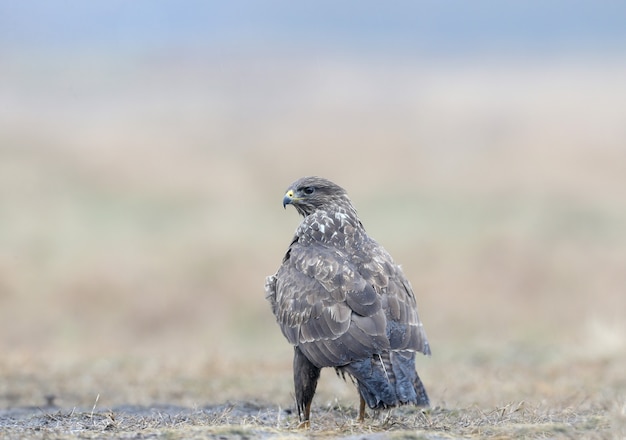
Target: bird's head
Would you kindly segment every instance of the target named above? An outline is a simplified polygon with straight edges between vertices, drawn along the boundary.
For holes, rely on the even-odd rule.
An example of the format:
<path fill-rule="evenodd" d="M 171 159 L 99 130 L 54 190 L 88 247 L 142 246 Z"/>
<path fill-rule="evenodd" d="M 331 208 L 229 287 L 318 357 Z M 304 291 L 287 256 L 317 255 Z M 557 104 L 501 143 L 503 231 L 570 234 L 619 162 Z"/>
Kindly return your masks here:
<path fill-rule="evenodd" d="M 287 190 L 283 198 L 283 208 L 289 204 L 293 205 L 302 216 L 306 216 L 320 209 L 326 209 L 332 205 L 336 205 L 345 206 L 353 209 L 349 199 L 345 190 L 334 183 L 326 179 L 318 177 L 303 177 L 292 183 Z"/>

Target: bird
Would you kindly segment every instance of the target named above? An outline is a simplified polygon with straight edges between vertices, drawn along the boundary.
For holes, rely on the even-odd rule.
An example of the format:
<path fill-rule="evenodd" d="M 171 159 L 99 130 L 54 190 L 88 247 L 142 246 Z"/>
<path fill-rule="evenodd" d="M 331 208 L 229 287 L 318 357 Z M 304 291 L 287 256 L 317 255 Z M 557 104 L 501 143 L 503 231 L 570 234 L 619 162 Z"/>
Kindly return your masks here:
<path fill-rule="evenodd" d="M 431 356 L 431 349 L 422 323 L 419 317 L 414 292 L 401 268 L 384 248 L 368 235 L 346 191 L 338 185 L 324 178 L 311 176 L 298 179 L 288 187 L 282 200 L 283 208 L 290 204 L 303 217 L 276 273 L 267 277 L 265 282 L 266 298 L 285 338 L 294 347 L 293 372 L 296 405 L 301 428 L 310 427 L 311 405 L 322 368 L 332 367 L 346 381 L 346 374 L 357 387 L 360 399 L 358 421 L 364 422 L 366 403 L 371 409 L 379 410 L 407 404 L 427 408 L 430 404 L 428 395 L 415 367 L 416 352 Z"/>

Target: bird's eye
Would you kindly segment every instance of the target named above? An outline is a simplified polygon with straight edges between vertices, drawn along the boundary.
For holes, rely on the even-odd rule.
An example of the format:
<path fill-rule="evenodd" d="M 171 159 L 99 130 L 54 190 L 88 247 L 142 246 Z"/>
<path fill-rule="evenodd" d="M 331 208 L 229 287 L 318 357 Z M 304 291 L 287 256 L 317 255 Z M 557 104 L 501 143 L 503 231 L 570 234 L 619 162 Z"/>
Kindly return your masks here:
<path fill-rule="evenodd" d="M 314 193 L 315 192 L 315 188 L 313 187 L 306 187 L 302 189 L 302 192 L 306 195 L 310 195 Z"/>

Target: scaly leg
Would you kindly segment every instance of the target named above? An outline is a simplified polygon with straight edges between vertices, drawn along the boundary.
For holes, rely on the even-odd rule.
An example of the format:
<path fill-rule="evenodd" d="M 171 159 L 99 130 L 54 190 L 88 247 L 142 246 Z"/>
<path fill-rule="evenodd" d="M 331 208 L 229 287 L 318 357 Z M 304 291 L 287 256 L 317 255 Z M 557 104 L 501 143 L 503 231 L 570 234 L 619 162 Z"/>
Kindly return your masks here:
<path fill-rule="evenodd" d="M 359 412 L 358 421 L 359 423 L 363 423 L 364 422 L 365 414 L 365 405 L 366 403 L 364 398 L 359 394 L 360 400 Z"/>

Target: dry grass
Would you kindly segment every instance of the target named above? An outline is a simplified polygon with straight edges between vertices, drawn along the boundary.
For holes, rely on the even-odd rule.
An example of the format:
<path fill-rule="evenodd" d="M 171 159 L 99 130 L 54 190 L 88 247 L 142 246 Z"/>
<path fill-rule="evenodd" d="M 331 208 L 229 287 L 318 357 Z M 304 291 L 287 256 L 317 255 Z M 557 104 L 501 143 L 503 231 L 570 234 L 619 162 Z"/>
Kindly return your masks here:
<path fill-rule="evenodd" d="M 167 405 L 154 405 L 149 407 L 123 406 L 97 412 L 85 412 L 44 407 L 35 412 L 24 409 L 8 412 L 1 422 L 5 438 L 50 438 L 118 438 L 122 437 L 189 438 L 280 438 L 338 437 L 351 438 L 536 438 L 606 438 L 613 433 L 617 438 L 621 432 L 610 428 L 612 420 L 601 411 L 582 407 L 557 409 L 523 402 L 510 403 L 491 409 L 473 407 L 454 409 L 443 409 L 439 407 L 427 410 L 400 408 L 360 424 L 355 421 L 356 411 L 337 404 L 319 409 L 314 427 L 305 431 L 295 428 L 297 421 L 291 412 L 267 403 L 237 402 L 215 406 L 190 408 Z"/>
<path fill-rule="evenodd" d="M 621 438 L 625 437 L 626 268 L 626 140 L 621 113 L 626 99 L 625 66 L 615 63 L 493 66 L 409 65 L 376 69 L 364 62 L 332 62 L 236 60 L 198 63 L 189 60 L 101 58 L 14 59 L 0 67 L 0 99 L 13 111 L 0 113 L 0 426 L 7 437 L 60 438 L 290 438 L 294 437 L 399 438 Z M 276 269 L 297 221 L 295 212 L 280 209 L 281 193 L 289 182 L 304 174 L 319 174 L 336 180 L 349 190 L 369 231 L 402 263 L 414 287 L 435 355 L 417 361 L 435 407 L 425 412 L 405 408 L 355 424 L 355 390 L 325 371 L 316 400 L 311 433 L 296 432 L 291 392 L 291 350 L 281 336 L 264 299 L 263 279 Z"/>

